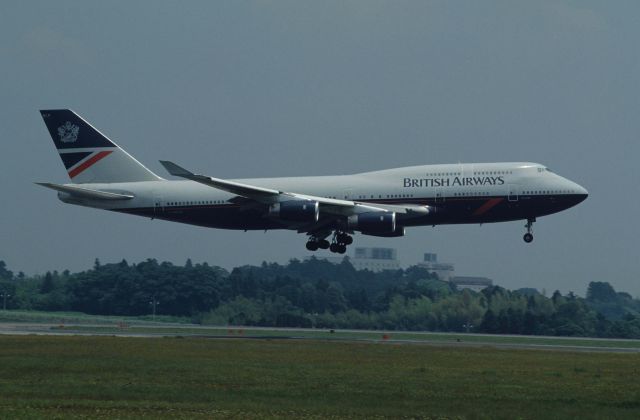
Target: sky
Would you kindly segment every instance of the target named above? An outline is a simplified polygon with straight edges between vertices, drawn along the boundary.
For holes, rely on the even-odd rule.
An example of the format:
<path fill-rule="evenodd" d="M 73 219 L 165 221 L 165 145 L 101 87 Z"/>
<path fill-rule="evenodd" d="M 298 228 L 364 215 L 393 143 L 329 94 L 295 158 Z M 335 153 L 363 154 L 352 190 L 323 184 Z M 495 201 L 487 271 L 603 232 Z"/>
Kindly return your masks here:
<path fill-rule="evenodd" d="M 640 122 L 640 3 L 633 1 L 602 2 L 590 1 L 235 1 L 7 1 L 0 5 L 0 122 L 2 131 L 0 161 L 0 257 L 11 270 L 34 274 L 52 270 L 83 270 L 91 267 L 96 256 L 103 262 L 137 262 L 150 258 L 182 264 L 188 259 L 227 267 L 273 261 L 282 263 L 307 256 L 305 236 L 286 231 L 250 232 L 215 230 L 66 205 L 57 200 L 56 193 L 34 185 L 33 181 L 69 182 L 37 110 L 71 107 L 157 174 L 169 178 L 157 160 L 171 160 L 202 174 L 223 178 L 346 174 L 411 165 L 464 162 L 537 161 L 589 189 L 590 197 L 575 208 L 537 220 L 533 244 L 523 243 L 524 222 L 411 228 L 405 237 L 384 239 L 357 235 L 354 246 L 393 246 L 406 267 L 421 260 L 424 252 L 437 252 L 440 261 L 454 263 L 457 275 L 485 276 L 508 288 L 526 287 L 584 295 L 589 281 L 608 281 L 618 290 L 640 296 L 638 161 Z"/>

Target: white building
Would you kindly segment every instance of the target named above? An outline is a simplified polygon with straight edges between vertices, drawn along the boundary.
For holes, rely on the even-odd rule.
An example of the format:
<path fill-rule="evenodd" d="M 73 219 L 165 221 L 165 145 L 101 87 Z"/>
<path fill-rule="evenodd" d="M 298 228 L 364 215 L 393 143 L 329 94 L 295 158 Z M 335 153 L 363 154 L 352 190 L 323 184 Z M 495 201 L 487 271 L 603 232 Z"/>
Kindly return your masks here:
<path fill-rule="evenodd" d="M 426 269 L 430 272 L 437 274 L 440 280 L 450 282 L 454 275 L 454 265 L 450 263 L 444 263 L 438 262 L 437 254 L 433 253 L 425 253 L 424 256 L 423 261 L 417 264 L 417 265 Z"/>
<path fill-rule="evenodd" d="M 373 272 L 378 272 L 386 270 L 397 270 L 402 269 L 397 258 L 397 250 L 393 248 L 361 247 L 355 248 L 355 253 L 353 257 L 339 257 L 334 256 L 320 257 L 316 258 L 325 260 L 334 264 L 340 264 L 346 258 L 347 258 L 356 270 L 369 270 Z M 306 256 L 305 260 L 311 258 Z"/>
<path fill-rule="evenodd" d="M 361 247 L 355 248 L 355 256 L 349 260 L 356 270 L 362 270 L 367 269 L 374 272 L 378 272 L 386 270 L 397 270 L 402 269 L 397 258 L 397 250 L 393 248 Z"/>
<path fill-rule="evenodd" d="M 460 276 L 451 278 L 450 282 L 455 285 L 458 290 L 461 290 L 466 288 L 476 292 L 479 292 L 485 288 L 492 286 L 492 280 L 484 277 Z"/>
<path fill-rule="evenodd" d="M 398 270 L 402 268 L 397 258 L 397 250 L 393 248 L 369 247 L 356 247 L 353 257 L 341 256 L 325 256 L 316 258 L 325 260 L 334 264 L 341 264 L 346 258 L 351 263 L 356 270 L 369 270 L 373 272 L 380 272 L 386 270 Z M 442 263 L 438 261 L 437 254 L 433 253 L 425 253 L 422 262 L 418 263 L 418 266 L 426 268 L 429 272 L 437 274 L 440 280 L 454 284 L 460 290 L 466 288 L 478 292 L 486 287 L 492 286 L 492 280 L 484 277 L 458 276 L 454 276 L 455 273 L 454 264 L 450 263 Z M 306 257 L 306 260 L 312 257 Z"/>

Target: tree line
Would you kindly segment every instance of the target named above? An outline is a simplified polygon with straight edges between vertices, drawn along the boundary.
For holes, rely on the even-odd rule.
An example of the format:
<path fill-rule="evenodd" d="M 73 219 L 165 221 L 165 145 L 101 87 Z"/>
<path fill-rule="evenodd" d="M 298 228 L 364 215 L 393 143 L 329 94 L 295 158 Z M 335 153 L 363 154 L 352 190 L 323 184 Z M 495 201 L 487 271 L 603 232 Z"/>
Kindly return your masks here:
<path fill-rule="evenodd" d="M 0 260 L 0 303 L 11 309 L 55 311 L 77 311 L 89 314 L 127 316 L 148 315 L 154 303 L 158 314 L 187 318 L 196 323 L 226 325 L 440 331 L 632 338 L 640 338 L 640 301 L 623 292 L 618 292 L 607 282 L 589 282 L 585 298 L 556 291 L 549 297 L 533 289 L 508 290 L 497 286 L 487 288 L 478 293 L 466 289 L 460 290 L 419 266 L 376 273 L 366 270 L 356 271 L 346 258 L 340 265 L 313 258 L 305 261 L 293 260 L 286 264 L 264 263 L 260 266 L 241 266 L 229 271 L 206 263 L 194 264 L 189 260 L 182 266 L 151 259 L 135 264 L 124 261 L 102 265 L 98 259 L 91 269 L 76 273 L 55 271 L 33 276 L 12 273 Z"/>

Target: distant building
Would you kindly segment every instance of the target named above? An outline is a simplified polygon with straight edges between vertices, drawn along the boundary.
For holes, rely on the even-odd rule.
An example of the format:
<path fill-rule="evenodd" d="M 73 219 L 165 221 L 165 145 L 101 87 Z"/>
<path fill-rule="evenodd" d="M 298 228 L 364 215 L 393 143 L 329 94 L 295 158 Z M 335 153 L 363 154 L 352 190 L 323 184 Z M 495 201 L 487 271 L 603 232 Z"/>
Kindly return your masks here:
<path fill-rule="evenodd" d="M 484 277 L 462 276 L 453 277 L 450 282 L 455 285 L 457 289 L 461 290 L 466 288 L 476 292 L 483 290 L 484 288 L 492 286 L 493 284 L 492 280 Z"/>
<path fill-rule="evenodd" d="M 341 264 L 345 259 L 349 261 L 356 270 L 369 270 L 373 272 L 379 272 L 387 270 L 398 270 L 402 268 L 397 258 L 397 250 L 393 248 L 369 247 L 356 247 L 353 257 L 345 256 L 314 256 L 321 260 L 325 260 L 333 264 Z M 492 280 L 484 277 L 460 276 L 455 276 L 454 264 L 438 262 L 437 254 L 433 253 L 425 253 L 422 262 L 416 264 L 421 267 L 426 268 L 429 272 L 437 274 L 440 280 L 454 284 L 459 289 L 467 288 L 474 291 L 479 291 L 485 288 L 493 285 Z M 306 261 L 312 257 L 305 257 Z"/>
<path fill-rule="evenodd" d="M 386 270 L 397 270 L 402 269 L 397 258 L 397 250 L 393 248 L 361 247 L 355 248 L 355 253 L 353 257 L 338 257 L 333 256 L 321 257 L 316 258 L 327 261 L 334 264 L 341 264 L 345 258 L 351 263 L 356 270 L 369 270 L 373 272 L 378 272 Z M 311 257 L 306 257 L 305 260 L 309 259 Z"/>
<path fill-rule="evenodd" d="M 450 281 L 454 274 L 454 265 L 450 263 L 442 263 L 438 262 L 437 254 L 433 253 L 425 253 L 424 256 L 423 261 L 417 264 L 417 265 L 426 269 L 430 272 L 437 274 L 439 279 L 443 281 Z"/>
<path fill-rule="evenodd" d="M 358 270 L 362 270 L 367 269 L 374 272 L 378 272 L 386 270 L 397 270 L 402 269 L 397 258 L 397 250 L 393 248 L 361 247 L 355 248 L 355 255 L 350 261 L 353 266 Z"/>

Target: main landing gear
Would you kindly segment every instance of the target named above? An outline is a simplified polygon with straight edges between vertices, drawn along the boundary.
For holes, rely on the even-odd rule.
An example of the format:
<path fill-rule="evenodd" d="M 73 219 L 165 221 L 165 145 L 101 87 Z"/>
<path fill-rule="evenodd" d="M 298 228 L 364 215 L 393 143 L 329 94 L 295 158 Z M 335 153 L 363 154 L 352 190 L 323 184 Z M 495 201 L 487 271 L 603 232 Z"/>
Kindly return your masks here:
<path fill-rule="evenodd" d="M 310 251 L 315 251 L 319 249 L 328 249 L 334 253 L 345 254 L 347 246 L 353 243 L 353 237 L 346 233 L 341 231 L 336 231 L 333 236 L 331 243 L 328 240 L 314 236 L 311 236 L 306 244 L 306 248 Z"/>
<path fill-rule="evenodd" d="M 533 223 L 537 220 L 534 218 L 528 218 L 525 227 L 527 229 L 527 233 L 524 234 L 523 239 L 526 243 L 531 243 L 533 240 L 532 227 Z"/>
<path fill-rule="evenodd" d="M 306 248 L 310 251 L 316 251 L 319 249 L 326 249 L 330 247 L 330 242 L 325 239 L 321 239 L 313 237 L 311 237 L 306 244 Z"/>

